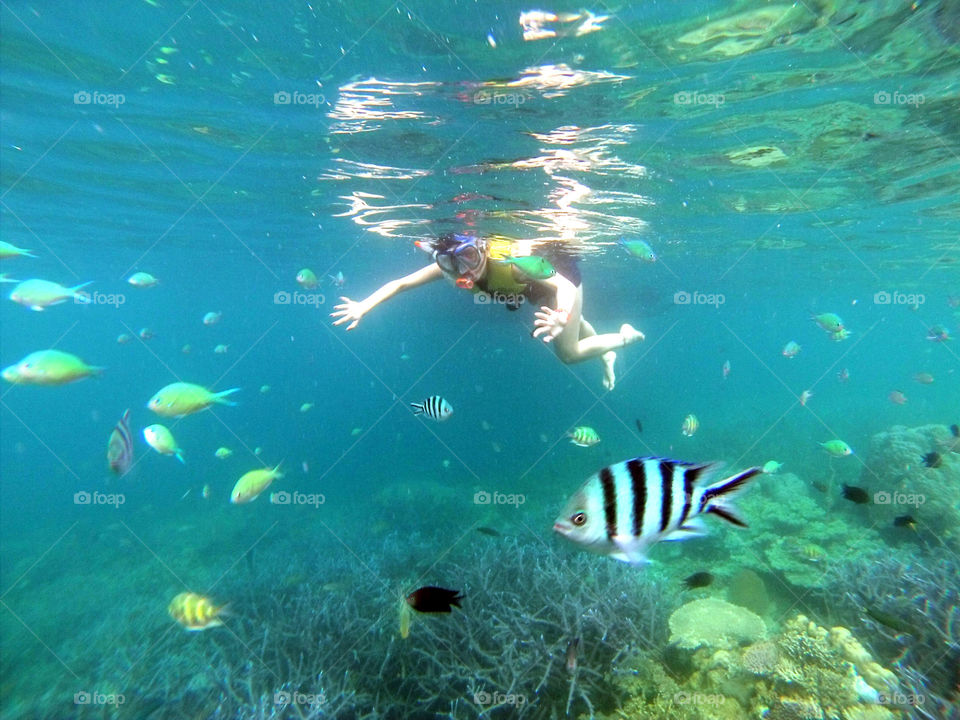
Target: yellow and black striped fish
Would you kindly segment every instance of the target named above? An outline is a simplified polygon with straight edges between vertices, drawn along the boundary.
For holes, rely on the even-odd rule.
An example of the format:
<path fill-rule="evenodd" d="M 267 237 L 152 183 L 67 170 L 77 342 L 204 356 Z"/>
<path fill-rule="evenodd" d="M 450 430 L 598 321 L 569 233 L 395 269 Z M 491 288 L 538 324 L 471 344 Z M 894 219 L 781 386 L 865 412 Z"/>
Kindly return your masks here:
<path fill-rule="evenodd" d="M 217 606 L 207 597 L 191 592 L 184 592 L 175 596 L 168 607 L 168 611 L 171 617 L 188 631 L 199 631 L 223 625 L 219 617 L 226 607 L 225 605 Z"/>

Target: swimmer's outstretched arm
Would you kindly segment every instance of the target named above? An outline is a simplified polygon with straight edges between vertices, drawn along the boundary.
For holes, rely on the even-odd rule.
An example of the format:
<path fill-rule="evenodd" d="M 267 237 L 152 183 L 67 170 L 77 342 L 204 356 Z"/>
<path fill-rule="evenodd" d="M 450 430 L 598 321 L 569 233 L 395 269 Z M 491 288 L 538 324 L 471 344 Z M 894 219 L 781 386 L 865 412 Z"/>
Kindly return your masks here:
<path fill-rule="evenodd" d="M 539 282 L 547 286 L 556 294 L 556 309 L 543 307 L 535 315 L 535 328 L 533 334 L 534 338 L 542 336 L 543 341 L 548 343 L 558 336 L 571 321 L 578 327 L 580 322 L 578 296 L 578 289 L 572 282 L 558 273 L 550 278 Z"/>
<path fill-rule="evenodd" d="M 389 281 L 365 299 L 361 301 L 353 301 L 346 297 L 341 297 L 342 304 L 336 305 L 330 316 L 338 319 L 333 322 L 335 326 L 350 322 L 346 329 L 353 330 L 364 316 L 377 305 L 391 298 L 398 293 L 442 278 L 444 272 L 434 263 L 401 278 Z"/>

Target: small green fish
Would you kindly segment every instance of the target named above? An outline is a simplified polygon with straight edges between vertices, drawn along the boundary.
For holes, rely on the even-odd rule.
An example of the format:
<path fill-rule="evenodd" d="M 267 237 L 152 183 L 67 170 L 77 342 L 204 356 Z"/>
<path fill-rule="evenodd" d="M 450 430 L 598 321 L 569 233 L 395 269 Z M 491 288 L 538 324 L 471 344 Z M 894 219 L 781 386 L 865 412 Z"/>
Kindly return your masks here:
<path fill-rule="evenodd" d="M 769 474 L 774 474 L 778 472 L 783 465 L 784 464 L 774 460 L 771 460 L 766 462 L 763 466 L 763 472 Z"/>
<path fill-rule="evenodd" d="M 845 329 L 844 321 L 837 315 L 833 313 L 823 313 L 821 314 L 811 315 L 811 319 L 818 324 L 820 328 L 830 333 L 837 333 Z"/>
<path fill-rule="evenodd" d="M 629 240 L 621 238 L 617 243 L 622 247 L 633 257 L 637 258 L 646 262 L 655 262 L 657 258 L 656 255 L 648 243 L 641 239 L 637 239 Z"/>
<path fill-rule="evenodd" d="M 847 443 L 838 439 L 834 439 L 823 443 L 818 443 L 825 449 L 827 453 L 834 457 L 840 457 L 852 455 L 853 451 Z"/>
<path fill-rule="evenodd" d="M 601 439 L 594 429 L 586 426 L 580 426 L 575 428 L 566 435 L 570 438 L 572 443 L 580 447 L 590 447 L 599 443 Z"/>
<path fill-rule="evenodd" d="M 18 363 L 2 370 L 2 378 L 10 383 L 17 384 L 49 386 L 61 385 L 101 374 L 105 368 L 88 365 L 78 357 L 69 353 L 53 349 L 32 352 Z"/>
<path fill-rule="evenodd" d="M 550 262 L 544 258 L 533 255 L 530 256 L 506 258 L 501 262 L 512 265 L 523 275 L 532 280 L 543 280 L 552 277 L 556 274 L 556 270 Z"/>

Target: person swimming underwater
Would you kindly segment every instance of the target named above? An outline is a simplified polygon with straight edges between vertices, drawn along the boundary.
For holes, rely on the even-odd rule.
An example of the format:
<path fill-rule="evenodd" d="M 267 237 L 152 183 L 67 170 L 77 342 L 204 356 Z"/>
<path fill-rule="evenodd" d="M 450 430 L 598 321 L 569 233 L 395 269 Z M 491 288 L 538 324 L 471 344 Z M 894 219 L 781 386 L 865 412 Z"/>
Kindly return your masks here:
<path fill-rule="evenodd" d="M 416 242 L 417 247 L 431 253 L 434 262 L 408 275 L 388 282 L 362 301 L 341 297 L 342 303 L 334 307 L 335 326 L 347 323 L 347 331 L 355 329 L 363 317 L 375 307 L 400 292 L 447 277 L 462 289 L 515 299 L 513 310 L 524 300 L 541 304 L 535 314 L 533 336 L 551 344 L 557 357 L 567 365 L 597 357 L 601 358 L 604 368 L 603 386 L 612 391 L 616 381 L 614 367 L 616 356 L 615 350 L 644 339 L 643 333 L 624 323 L 617 333 L 598 334 L 582 314 L 583 290 L 579 271 L 573 258 L 558 252 L 549 258 L 556 272 L 549 277 L 535 279 L 516 270 L 511 260 L 521 248 L 520 244 L 505 238 L 493 237 L 486 238 L 450 233 L 436 239 Z"/>

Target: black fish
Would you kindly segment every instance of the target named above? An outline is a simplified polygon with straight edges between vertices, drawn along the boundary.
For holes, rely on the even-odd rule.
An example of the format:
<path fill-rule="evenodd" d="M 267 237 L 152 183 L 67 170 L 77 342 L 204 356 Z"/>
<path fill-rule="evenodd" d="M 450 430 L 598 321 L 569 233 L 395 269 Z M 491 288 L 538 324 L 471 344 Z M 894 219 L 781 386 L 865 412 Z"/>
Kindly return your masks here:
<path fill-rule="evenodd" d="M 406 598 L 406 602 L 414 609 L 423 613 L 451 613 L 451 606 L 461 607 L 459 601 L 465 598 L 457 591 L 434 586 L 424 586 L 409 594 Z"/>
<path fill-rule="evenodd" d="M 642 423 L 639 419 L 636 419 L 635 422 L 638 432 L 643 432 L 643 428 Z"/>
<path fill-rule="evenodd" d="M 903 515 L 895 518 L 892 524 L 896 527 L 907 527 L 913 529 L 915 529 L 916 522 L 912 516 L 908 515 Z"/>
<path fill-rule="evenodd" d="M 491 528 L 483 526 L 476 527 L 477 532 L 493 537 L 501 537 L 501 533 Z"/>
<path fill-rule="evenodd" d="M 870 498 L 867 492 L 863 488 L 847 485 L 843 485 L 843 497 L 858 504 L 865 504 L 869 502 Z"/>
<path fill-rule="evenodd" d="M 687 589 L 690 589 L 706 587 L 712 584 L 714 577 L 712 574 L 706 571 L 702 571 L 692 574 L 682 581 Z"/>
<path fill-rule="evenodd" d="M 922 459 L 925 466 L 929 468 L 939 468 L 942 466 L 943 462 L 942 456 L 936 452 L 930 452 L 925 454 Z"/>
<path fill-rule="evenodd" d="M 960 425 L 956 424 L 950 426 L 951 433 L 955 438 L 960 438 Z"/>

